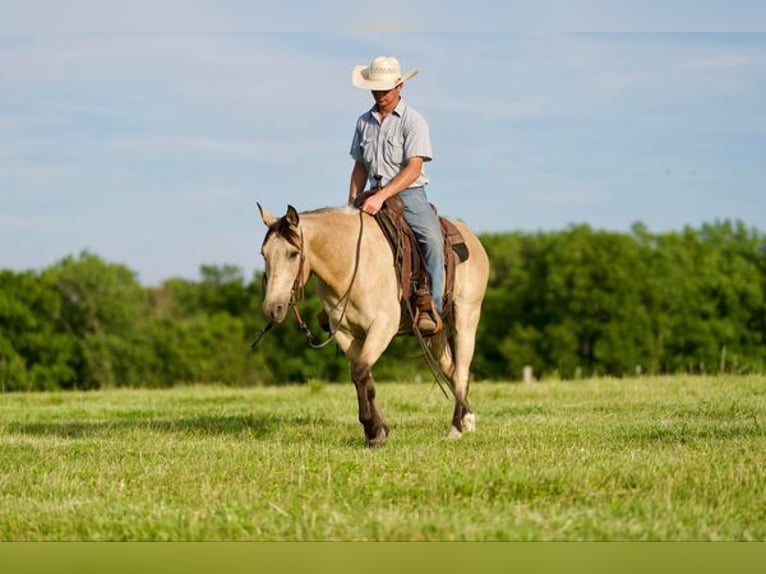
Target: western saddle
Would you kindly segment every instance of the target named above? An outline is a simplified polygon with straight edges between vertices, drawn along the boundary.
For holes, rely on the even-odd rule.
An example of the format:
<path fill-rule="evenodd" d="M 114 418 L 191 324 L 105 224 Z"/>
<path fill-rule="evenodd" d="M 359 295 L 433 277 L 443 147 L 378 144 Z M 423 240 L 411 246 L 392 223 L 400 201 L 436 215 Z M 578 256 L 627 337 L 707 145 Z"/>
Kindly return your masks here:
<path fill-rule="evenodd" d="M 424 258 L 415 234 L 404 218 L 404 207 L 400 198 L 395 196 L 386 200 L 382 209 L 374 216 L 391 247 L 398 281 L 401 291 L 401 301 L 402 309 L 400 329 L 405 330 L 417 328 L 419 314 L 432 312 L 433 306 L 430 295 L 429 280 Z M 444 240 L 445 266 L 445 281 L 442 318 L 448 324 L 451 320 L 455 270 L 456 266 L 469 258 L 469 252 L 464 239 L 455 225 L 444 217 L 438 216 Z"/>

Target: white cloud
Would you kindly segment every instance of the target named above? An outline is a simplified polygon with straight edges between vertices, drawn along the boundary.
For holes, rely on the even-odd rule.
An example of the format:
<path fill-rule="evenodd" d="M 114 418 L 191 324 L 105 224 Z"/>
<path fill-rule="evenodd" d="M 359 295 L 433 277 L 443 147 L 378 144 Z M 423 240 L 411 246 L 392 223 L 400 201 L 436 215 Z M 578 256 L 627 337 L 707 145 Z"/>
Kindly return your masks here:
<path fill-rule="evenodd" d="M 709 70 L 732 69 L 737 69 L 746 67 L 753 63 L 752 58 L 742 54 L 725 54 L 708 57 L 691 61 L 685 66 L 691 70 Z"/>
<path fill-rule="evenodd" d="M 267 105 L 305 105 L 305 92 L 308 87 L 319 89 L 333 87 L 323 59 L 304 52 L 295 54 L 283 48 L 270 35 L 124 35 L 96 34 L 92 35 L 75 35 L 33 36 L 25 43 L 0 50 L 0 76 L 6 90 L 28 91 L 44 87 L 65 86 L 65 94 L 77 93 L 81 97 L 87 97 L 88 90 L 94 90 L 94 99 L 107 90 L 115 97 L 122 95 L 127 98 L 138 92 L 160 98 L 172 94 L 193 100 L 203 98 L 255 107 Z"/>
<path fill-rule="evenodd" d="M 289 202 L 303 209 L 339 204 L 345 198 L 351 165 L 348 153 L 354 118 L 371 104 L 370 96 L 350 86 L 350 68 L 382 52 L 398 55 L 403 66 L 422 70 L 404 96 L 430 120 L 436 158 L 430 170 L 434 200 L 442 212 L 459 215 L 477 229 L 511 230 L 515 225 L 554 227 L 572 220 L 622 224 L 641 217 L 651 226 L 658 217 L 685 223 L 688 211 L 663 209 L 663 198 L 674 191 L 677 205 L 698 205 L 698 213 L 731 213 L 731 188 L 754 190 L 763 179 L 762 146 L 765 43 L 759 36 L 742 42 L 727 37 L 646 35 L 352 34 L 345 35 L 189 34 L 34 34 L 0 42 L 0 188 L 5 223 L 23 227 L 30 235 L 24 257 L 8 251 L 15 235 L 0 225 L 0 260 L 6 262 L 52 260 L 88 245 L 156 278 L 182 269 L 194 270 L 196 258 L 223 259 L 230 253 L 236 262 L 257 262 L 257 244 L 235 253 L 231 238 L 262 232 L 253 206 L 256 199 L 278 212 Z M 693 169 L 716 177 L 696 177 L 683 189 L 663 173 L 666 166 L 683 174 Z M 754 193 L 743 215 L 763 227 L 763 200 Z M 702 207 L 694 194 L 702 179 L 713 197 Z M 148 252 L 154 242 L 165 242 L 161 251 Z"/>
<path fill-rule="evenodd" d="M 194 33 L 231 30 L 234 24 L 239 31 L 251 24 L 256 11 L 255 6 L 238 2 L 237 11 L 233 12 L 226 2 L 209 2 L 202 0 L 137 0 L 104 2 L 100 0 L 69 0 L 62 2 L 55 0 L 26 0 L 19 2 L 12 1 L 13 9 L 4 6 L 1 30 L 5 32 L 57 34 L 66 33 Z"/>
<path fill-rule="evenodd" d="M 316 146 L 308 141 L 281 140 L 244 140 L 186 136 L 176 137 L 159 137 L 148 136 L 144 137 L 117 139 L 110 144 L 115 152 L 119 154 L 127 153 L 134 157 L 147 158 L 163 158 L 167 159 L 182 157 L 188 160 L 203 159 L 233 161 L 262 161 L 266 159 L 271 162 L 290 164 L 294 163 L 298 157 L 310 153 Z"/>

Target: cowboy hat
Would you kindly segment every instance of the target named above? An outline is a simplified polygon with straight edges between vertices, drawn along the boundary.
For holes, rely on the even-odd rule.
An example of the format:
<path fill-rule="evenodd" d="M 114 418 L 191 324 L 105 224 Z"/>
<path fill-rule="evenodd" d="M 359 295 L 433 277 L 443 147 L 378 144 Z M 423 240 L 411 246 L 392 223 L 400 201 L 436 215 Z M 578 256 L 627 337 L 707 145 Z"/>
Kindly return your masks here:
<path fill-rule="evenodd" d="M 407 71 L 402 75 L 399 62 L 395 57 L 380 56 L 373 59 L 369 66 L 359 65 L 355 66 L 352 72 L 352 84 L 358 88 L 368 90 L 389 90 L 417 75 L 418 70 L 414 69 Z"/>

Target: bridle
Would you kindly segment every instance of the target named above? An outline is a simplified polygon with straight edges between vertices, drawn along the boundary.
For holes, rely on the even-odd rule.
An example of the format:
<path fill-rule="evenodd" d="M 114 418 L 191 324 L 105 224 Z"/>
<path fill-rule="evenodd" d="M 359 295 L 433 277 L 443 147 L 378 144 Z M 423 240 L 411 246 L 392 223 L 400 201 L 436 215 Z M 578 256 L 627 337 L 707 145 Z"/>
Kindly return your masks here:
<path fill-rule="evenodd" d="M 363 212 L 359 209 L 359 232 L 356 245 L 354 269 L 349 285 L 339 301 L 344 304 L 335 327 L 331 329 L 326 339 L 320 343 L 317 343 L 310 328 L 302 318 L 299 309 L 299 302 L 304 300 L 305 295 L 304 266 L 306 258 L 305 254 L 303 230 L 300 226 L 299 242 L 297 244 L 292 237 L 283 235 L 284 239 L 299 250 L 300 261 L 294 282 L 291 289 L 290 300 L 290 305 L 293 309 L 298 325 L 303 332 L 310 346 L 316 349 L 323 348 L 332 341 L 345 315 L 350 298 L 350 294 L 356 279 L 359 267 L 364 226 Z M 257 333 L 250 349 L 254 349 L 260 340 L 274 325 L 274 321 L 270 321 Z"/>
<path fill-rule="evenodd" d="M 362 242 L 364 226 L 364 213 L 360 208 L 359 213 L 360 224 L 356 247 L 354 268 L 349 285 L 339 301 L 343 301 L 343 307 L 335 328 L 331 328 L 327 338 L 320 343 L 316 342 L 310 328 L 302 319 L 298 303 L 304 299 L 305 285 L 303 278 L 305 260 L 304 237 L 302 226 L 300 230 L 300 239 L 297 244 L 292 236 L 281 234 L 288 242 L 299 250 L 300 260 L 297 273 L 291 289 L 290 302 L 298 324 L 312 348 L 319 349 L 324 347 L 334 340 L 337 329 L 344 319 L 350 298 L 350 294 L 356 279 L 360 263 Z M 445 387 L 450 391 L 452 395 L 464 408 L 469 413 L 473 412 L 466 400 L 458 396 L 451 381 L 440 370 L 437 362 L 419 329 L 415 328 L 414 330 L 424 354 L 427 363 L 437 383 L 445 397 L 449 397 Z M 261 339 L 274 325 L 274 321 L 270 321 L 260 329 L 251 345 L 253 351 Z M 410 317 L 414 325 L 414 316 L 409 306 Z"/>

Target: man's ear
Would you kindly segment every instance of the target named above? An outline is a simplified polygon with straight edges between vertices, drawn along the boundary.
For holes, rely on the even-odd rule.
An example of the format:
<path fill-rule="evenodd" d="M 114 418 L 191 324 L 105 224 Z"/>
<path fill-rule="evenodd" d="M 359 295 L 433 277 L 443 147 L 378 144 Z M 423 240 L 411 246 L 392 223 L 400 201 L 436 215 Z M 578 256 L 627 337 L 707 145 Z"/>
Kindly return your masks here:
<path fill-rule="evenodd" d="M 278 219 L 270 213 L 261 206 L 259 202 L 257 204 L 263 223 L 268 227 L 274 224 Z"/>

